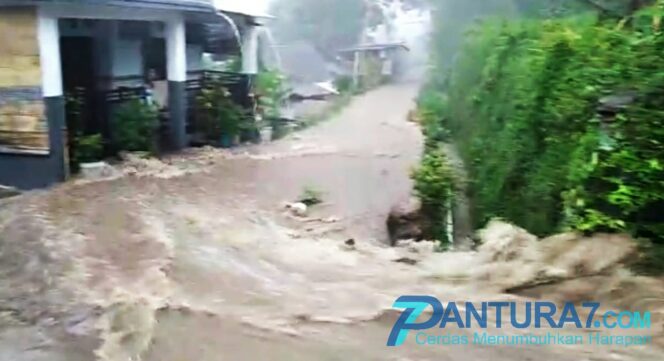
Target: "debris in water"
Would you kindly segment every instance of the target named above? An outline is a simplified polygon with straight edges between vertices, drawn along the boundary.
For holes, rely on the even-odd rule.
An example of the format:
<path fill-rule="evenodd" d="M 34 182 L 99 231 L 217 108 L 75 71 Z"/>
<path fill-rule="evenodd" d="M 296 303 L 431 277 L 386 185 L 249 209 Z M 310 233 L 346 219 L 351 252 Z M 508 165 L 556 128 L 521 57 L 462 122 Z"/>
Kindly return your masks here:
<path fill-rule="evenodd" d="M 301 195 L 298 200 L 299 203 L 302 203 L 309 207 L 323 203 L 323 197 L 322 192 L 312 187 L 305 187 Z"/>
<path fill-rule="evenodd" d="M 405 257 L 400 258 L 393 261 L 396 263 L 401 263 L 406 264 L 412 266 L 416 265 L 418 262 L 418 261 L 411 258 Z"/>
<path fill-rule="evenodd" d="M 307 205 L 301 202 L 296 202 L 298 203 L 292 203 L 287 205 L 286 208 L 290 210 L 292 214 L 299 217 L 303 217 L 307 215 L 308 207 Z"/>
<path fill-rule="evenodd" d="M 343 246 L 341 248 L 342 250 L 351 251 L 355 251 L 357 250 L 356 246 L 356 242 L 355 239 L 352 238 L 345 241 Z"/>

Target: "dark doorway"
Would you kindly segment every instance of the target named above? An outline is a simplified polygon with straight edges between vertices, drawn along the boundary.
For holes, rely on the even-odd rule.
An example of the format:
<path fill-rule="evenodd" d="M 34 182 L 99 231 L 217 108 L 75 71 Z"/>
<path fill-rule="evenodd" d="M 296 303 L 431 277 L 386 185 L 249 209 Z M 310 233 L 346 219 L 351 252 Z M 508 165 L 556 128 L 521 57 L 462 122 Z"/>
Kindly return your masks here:
<path fill-rule="evenodd" d="M 166 49 L 166 44 L 165 39 L 159 38 L 149 38 L 144 43 L 143 53 L 144 55 L 144 74 L 150 74 L 152 71 L 158 80 L 165 80 L 167 76 Z"/>
<path fill-rule="evenodd" d="M 99 127 L 94 120 L 94 107 L 90 105 L 94 103 L 95 78 L 94 59 L 93 55 L 94 43 L 92 37 L 62 37 L 60 42 L 63 82 L 64 91 L 67 98 L 67 110 L 68 130 L 71 132 L 79 132 L 88 133 L 100 131 Z"/>
<path fill-rule="evenodd" d="M 83 158 L 86 152 L 81 145 L 84 136 L 101 133 L 103 128 L 99 116 L 99 110 L 96 104 L 96 82 L 94 60 L 94 39 L 90 37 L 61 37 L 60 41 L 63 87 L 66 104 L 65 108 L 67 131 L 68 163 L 71 171 L 77 172 L 81 162 L 89 160 Z M 97 142 L 97 148 L 103 147 L 101 142 Z"/>

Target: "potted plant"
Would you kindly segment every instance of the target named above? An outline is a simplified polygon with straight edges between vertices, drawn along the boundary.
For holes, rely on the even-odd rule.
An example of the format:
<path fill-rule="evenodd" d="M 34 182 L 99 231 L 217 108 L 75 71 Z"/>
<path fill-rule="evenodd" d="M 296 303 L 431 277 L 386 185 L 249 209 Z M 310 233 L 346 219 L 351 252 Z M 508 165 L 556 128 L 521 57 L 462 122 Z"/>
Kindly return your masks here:
<path fill-rule="evenodd" d="M 113 126 L 112 132 L 114 145 L 121 151 L 140 152 L 147 152 L 154 153 L 156 150 L 156 132 L 158 128 L 158 110 L 153 106 L 136 99 L 121 105 L 117 110 L 114 115 L 112 124 Z"/>
<path fill-rule="evenodd" d="M 248 127 L 248 121 L 242 108 L 232 100 L 230 92 L 219 82 L 214 82 L 202 90 L 197 100 L 199 125 L 207 141 L 213 144 L 217 144 L 222 147 L 227 148 L 239 143 L 239 137 L 242 131 Z"/>
<path fill-rule="evenodd" d="M 103 140 L 101 134 L 94 134 L 90 135 L 80 135 L 76 136 L 73 142 L 73 156 L 72 158 L 74 167 L 79 170 L 84 179 L 98 179 L 104 176 L 105 171 L 107 167 L 106 163 L 101 161 L 103 154 Z"/>
<path fill-rule="evenodd" d="M 288 91 L 284 84 L 284 77 L 279 72 L 272 70 L 263 70 L 258 75 L 256 81 L 255 95 L 257 104 L 261 138 L 264 141 L 269 141 L 282 132 L 281 122 L 279 121 L 281 116 L 281 110 L 287 96 Z"/>

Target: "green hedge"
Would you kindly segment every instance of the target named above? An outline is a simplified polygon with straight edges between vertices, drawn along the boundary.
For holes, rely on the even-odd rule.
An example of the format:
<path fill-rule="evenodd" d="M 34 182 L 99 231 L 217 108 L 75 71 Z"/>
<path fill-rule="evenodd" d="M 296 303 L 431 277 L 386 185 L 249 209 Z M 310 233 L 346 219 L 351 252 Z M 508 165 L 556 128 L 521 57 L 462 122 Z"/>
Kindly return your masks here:
<path fill-rule="evenodd" d="M 662 18 L 664 6 L 660 5 L 640 12 L 630 21 L 599 20 L 593 16 L 546 20 L 486 21 L 472 29 L 445 82 L 438 81 L 424 90 L 420 103 L 428 138 L 438 140 L 444 136 L 443 127 L 450 132 L 469 168 L 474 215 L 478 228 L 493 216 L 505 218 L 541 236 L 565 229 L 588 231 L 626 231 L 664 243 L 664 36 Z M 613 121 L 597 115 L 598 106 L 605 97 L 626 94 L 635 99 Z M 440 73 L 432 75 L 432 79 L 440 79 L 440 74 L 449 64 L 435 64 Z M 431 125 L 432 118 L 440 125 Z"/>

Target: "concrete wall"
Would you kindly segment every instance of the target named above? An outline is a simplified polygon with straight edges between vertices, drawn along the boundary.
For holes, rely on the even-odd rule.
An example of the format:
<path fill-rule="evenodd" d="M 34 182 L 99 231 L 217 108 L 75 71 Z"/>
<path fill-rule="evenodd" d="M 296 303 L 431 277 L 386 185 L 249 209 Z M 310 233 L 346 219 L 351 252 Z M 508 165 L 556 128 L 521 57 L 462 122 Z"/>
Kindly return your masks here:
<path fill-rule="evenodd" d="M 48 153 L 49 149 L 48 128 L 45 116 L 45 107 L 41 92 L 41 72 L 37 31 L 37 16 L 35 8 L 25 7 L 23 8 L 3 8 L 0 12 L 0 152 L 11 152 Z"/>

